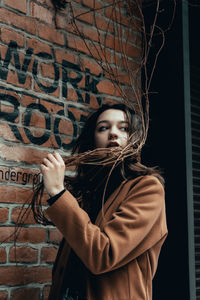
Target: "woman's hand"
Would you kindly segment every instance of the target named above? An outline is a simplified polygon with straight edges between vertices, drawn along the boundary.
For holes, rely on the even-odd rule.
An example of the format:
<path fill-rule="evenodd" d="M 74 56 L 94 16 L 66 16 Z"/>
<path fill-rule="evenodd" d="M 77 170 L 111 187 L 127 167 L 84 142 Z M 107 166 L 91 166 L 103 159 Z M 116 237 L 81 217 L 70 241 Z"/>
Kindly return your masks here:
<path fill-rule="evenodd" d="M 55 153 L 53 154 L 48 154 L 46 158 L 44 158 L 42 163 L 40 166 L 41 171 L 43 175 L 44 186 L 45 186 L 47 192 L 50 196 L 54 196 L 60 192 L 64 189 L 64 182 L 65 164 L 62 158 L 59 153 Z"/>

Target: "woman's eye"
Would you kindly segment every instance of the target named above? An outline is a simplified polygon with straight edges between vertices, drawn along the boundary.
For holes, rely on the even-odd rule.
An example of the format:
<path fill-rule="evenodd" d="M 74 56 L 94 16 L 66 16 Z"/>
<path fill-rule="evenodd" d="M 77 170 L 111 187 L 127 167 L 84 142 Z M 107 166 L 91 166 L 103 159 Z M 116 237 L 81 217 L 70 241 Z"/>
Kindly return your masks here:
<path fill-rule="evenodd" d="M 126 131 L 128 131 L 128 127 L 121 127 L 120 130 L 128 132 Z"/>
<path fill-rule="evenodd" d="M 99 132 L 107 130 L 109 128 L 106 126 L 102 126 L 98 128 L 98 130 Z"/>

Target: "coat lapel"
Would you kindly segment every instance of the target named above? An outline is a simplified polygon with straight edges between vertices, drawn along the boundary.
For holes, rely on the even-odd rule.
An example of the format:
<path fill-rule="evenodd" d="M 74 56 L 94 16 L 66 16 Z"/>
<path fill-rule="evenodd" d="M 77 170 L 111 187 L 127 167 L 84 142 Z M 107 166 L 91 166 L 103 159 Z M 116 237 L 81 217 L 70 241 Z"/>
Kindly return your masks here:
<path fill-rule="evenodd" d="M 103 209 L 101 209 L 96 219 L 95 224 L 101 228 L 102 228 L 103 225 L 105 221 L 107 221 L 112 213 L 114 211 L 115 211 L 122 201 L 123 201 L 131 187 L 135 185 L 143 176 L 140 176 L 132 180 L 127 180 L 129 179 L 124 180 L 120 185 L 110 196 L 103 207 Z"/>
<path fill-rule="evenodd" d="M 127 181 L 128 180 L 124 180 L 120 185 L 110 196 L 103 207 L 98 214 L 96 219 L 95 224 L 96 225 L 100 227 L 101 227 L 102 223 L 106 218 L 108 211 L 109 213 L 109 208 L 113 206 L 112 205 L 115 199 L 117 198 L 121 191 Z"/>

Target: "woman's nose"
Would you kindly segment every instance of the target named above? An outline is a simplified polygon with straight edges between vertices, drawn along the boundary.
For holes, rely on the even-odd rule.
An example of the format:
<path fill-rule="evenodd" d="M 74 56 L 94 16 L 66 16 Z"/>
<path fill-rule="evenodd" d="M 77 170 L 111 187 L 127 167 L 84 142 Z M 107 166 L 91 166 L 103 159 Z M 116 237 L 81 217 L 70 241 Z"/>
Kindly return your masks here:
<path fill-rule="evenodd" d="M 112 129 L 111 129 L 109 133 L 109 139 L 112 139 L 110 140 L 118 138 L 118 135 L 116 130 Z"/>

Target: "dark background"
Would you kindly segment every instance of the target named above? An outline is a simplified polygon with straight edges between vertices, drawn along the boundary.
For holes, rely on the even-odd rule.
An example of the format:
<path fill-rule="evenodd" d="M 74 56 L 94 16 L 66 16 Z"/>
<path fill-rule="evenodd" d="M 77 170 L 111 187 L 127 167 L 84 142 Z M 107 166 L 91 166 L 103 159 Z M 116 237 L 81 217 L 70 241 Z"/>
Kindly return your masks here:
<path fill-rule="evenodd" d="M 182 12 L 181 2 L 177 1 L 176 12 L 172 27 L 165 35 L 165 45 L 159 57 L 155 71 L 151 87 L 151 91 L 157 93 L 150 96 L 150 124 L 149 133 L 146 145 L 143 151 L 143 162 L 148 165 L 153 166 L 157 165 L 162 169 L 165 180 L 166 202 L 167 221 L 169 234 L 161 252 L 158 268 L 153 285 L 153 300 L 189 300 L 188 256 L 187 215 L 186 182 L 186 166 L 185 143 L 184 114 L 184 96 L 183 73 L 183 60 L 182 27 Z M 158 23 L 162 28 L 166 28 L 172 15 L 173 7 L 173 1 L 167 0 L 161 2 L 162 11 L 159 15 Z M 158 36 L 153 42 L 151 55 L 148 64 L 149 70 L 151 69 L 154 56 L 160 44 L 160 40 Z M 155 7 L 151 5 L 143 10 L 147 22 L 151 23 L 151 17 L 155 12 Z"/>

